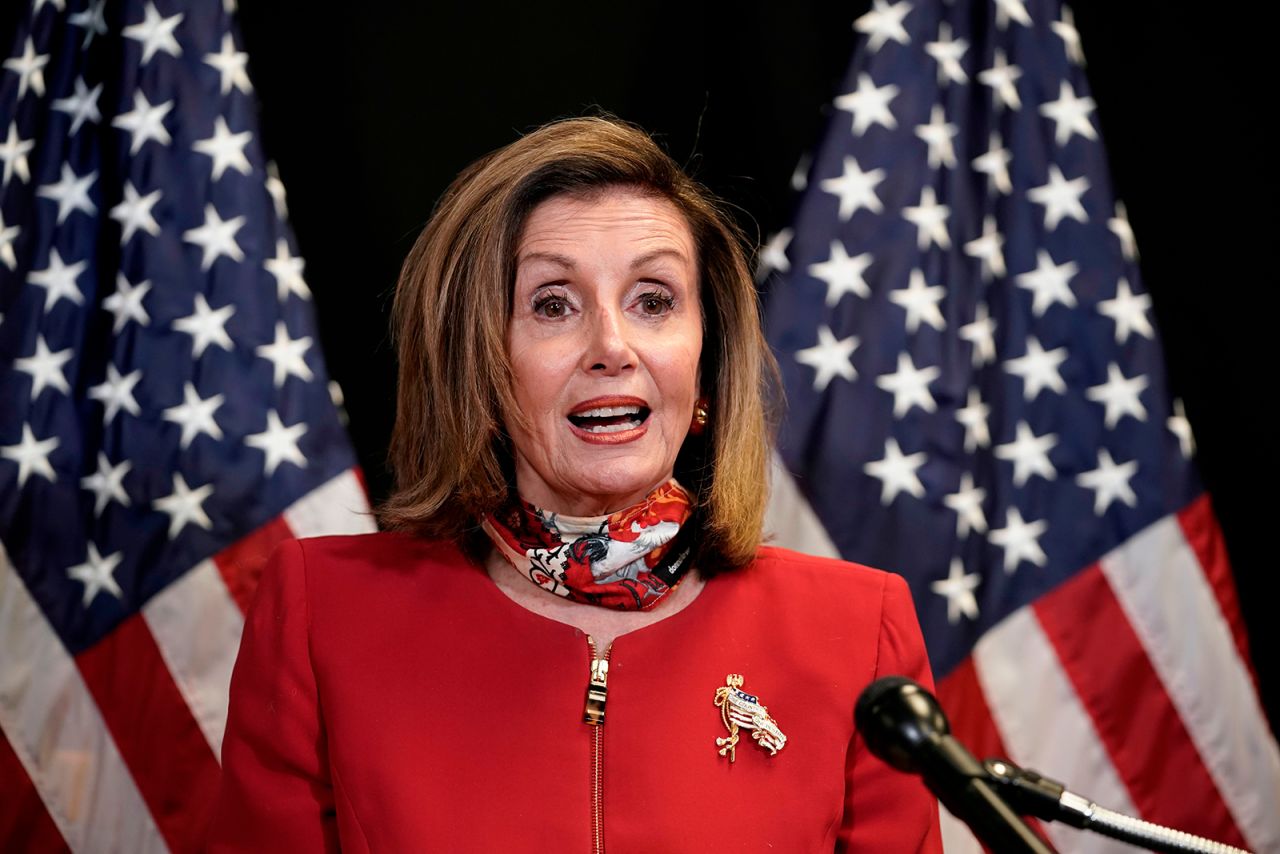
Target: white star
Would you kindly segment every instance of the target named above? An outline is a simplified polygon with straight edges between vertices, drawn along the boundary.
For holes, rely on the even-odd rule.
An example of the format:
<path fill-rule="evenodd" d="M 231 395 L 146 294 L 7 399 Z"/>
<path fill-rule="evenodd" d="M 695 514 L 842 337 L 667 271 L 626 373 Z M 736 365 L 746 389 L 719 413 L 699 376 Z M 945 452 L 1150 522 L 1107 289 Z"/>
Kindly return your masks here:
<path fill-rule="evenodd" d="M 830 252 L 827 261 L 811 264 L 808 269 L 809 275 L 824 281 L 827 287 L 826 304 L 829 308 L 836 306 L 844 294 L 851 293 L 867 299 L 870 295 L 870 289 L 864 278 L 863 274 L 873 261 L 871 254 L 866 252 L 850 258 L 841 241 L 837 239 L 831 242 Z"/>
<path fill-rule="evenodd" d="M 860 136 L 875 123 L 889 129 L 896 128 L 897 122 L 888 104 L 900 91 L 898 86 L 890 84 L 877 88 L 868 74 L 859 73 L 857 91 L 839 96 L 833 102 L 838 109 L 851 113 L 853 117 L 852 130 L 855 136 Z"/>
<path fill-rule="evenodd" d="M 1033 301 L 1032 310 L 1035 317 L 1042 317 L 1052 304 L 1061 303 L 1069 308 L 1077 305 L 1075 297 L 1069 286 L 1070 280 L 1080 271 L 1078 266 L 1073 260 L 1061 265 L 1055 264 L 1049 252 L 1041 248 L 1037 252 L 1037 269 L 1015 276 L 1015 282 L 1021 287 L 1033 292 Z"/>
<path fill-rule="evenodd" d="M 1003 194 L 1009 194 L 1012 189 L 1012 185 L 1007 165 L 1012 161 L 1012 155 L 1010 151 L 1002 146 L 1002 142 L 998 132 L 992 131 L 989 138 L 989 146 L 986 152 L 973 160 L 971 164 L 975 170 L 988 175 L 988 185 Z"/>
<path fill-rule="evenodd" d="M 805 152 L 798 160 L 791 177 L 790 185 L 793 190 L 797 192 L 801 192 L 807 188 L 809 170 L 812 164 L 812 156 Z"/>
<path fill-rule="evenodd" d="M 13 242 L 21 232 L 21 228 L 17 226 L 6 226 L 3 217 L 4 212 L 0 211 L 0 259 L 11 271 L 16 270 L 16 255 L 13 248 Z"/>
<path fill-rule="evenodd" d="M 217 181 L 228 167 L 244 175 L 251 175 L 252 167 L 244 152 L 244 148 L 252 140 L 252 133 L 248 131 L 232 134 L 222 116 L 217 116 L 213 136 L 193 143 L 193 150 L 212 157 L 212 180 Z"/>
<path fill-rule="evenodd" d="M 218 71 L 220 77 L 221 95 L 229 94 L 233 86 L 247 95 L 253 90 L 246 71 L 247 53 L 235 50 L 233 38 L 229 32 L 223 34 L 221 49 L 219 53 L 210 53 L 205 55 L 204 62 Z"/>
<path fill-rule="evenodd" d="M 1039 113 L 1055 121 L 1055 140 L 1058 145 L 1064 145 L 1075 132 L 1090 140 L 1097 140 L 1097 134 L 1088 115 L 1095 109 L 1095 102 L 1089 97 L 1077 98 L 1069 81 L 1063 80 L 1060 85 L 1060 95 L 1058 101 L 1048 102 L 1040 107 Z"/>
<path fill-rule="evenodd" d="M 119 600 L 124 594 L 112 575 L 122 559 L 122 551 L 105 557 L 101 556 L 95 544 L 91 542 L 88 545 L 88 556 L 85 563 L 68 568 L 67 573 L 69 578 L 84 584 L 82 604 L 86 609 L 99 593 L 104 591 Z"/>
<path fill-rule="evenodd" d="M 1097 305 L 1099 312 L 1111 318 L 1116 325 L 1115 336 L 1117 344 L 1124 344 L 1132 332 L 1148 339 L 1154 339 L 1154 330 L 1147 313 L 1151 305 L 1150 295 L 1133 293 L 1127 280 L 1122 277 L 1118 280 L 1116 296 L 1112 299 L 1100 301 Z"/>
<path fill-rule="evenodd" d="M 1050 23 L 1051 30 L 1062 39 L 1067 57 L 1070 61 L 1079 66 L 1083 67 L 1085 63 L 1080 36 L 1074 24 L 1073 15 L 1069 7 L 1064 5 L 1061 10 L 1062 15 L 1061 19 Z"/>
<path fill-rule="evenodd" d="M 53 248 L 50 253 L 48 266 L 41 270 L 29 272 L 27 283 L 47 288 L 44 309 L 45 313 L 61 298 L 66 298 L 78 305 L 83 304 L 84 296 L 76 284 L 77 277 L 83 272 L 87 265 L 87 261 L 79 261 L 71 265 L 64 264 L 57 249 Z"/>
<path fill-rule="evenodd" d="M 272 362 L 274 369 L 274 383 L 277 388 L 282 386 L 289 375 L 297 376 L 305 381 L 311 380 L 313 376 L 305 361 L 304 355 L 311 345 L 312 339 L 306 335 L 296 340 L 289 337 L 285 322 L 281 320 L 276 323 L 274 341 L 270 344 L 255 347 L 256 354 Z"/>
<path fill-rule="evenodd" d="M 265 259 L 264 264 L 265 270 L 275 278 L 277 285 L 277 294 L 280 301 L 285 301 L 290 293 L 295 293 L 304 299 L 310 298 L 310 292 L 303 277 L 304 263 L 302 258 L 291 254 L 286 240 L 282 238 L 277 240 L 276 257 Z"/>
<path fill-rule="evenodd" d="M 1067 181 L 1056 164 L 1050 164 L 1048 183 L 1028 190 L 1027 195 L 1030 200 L 1045 207 L 1045 229 L 1054 230 L 1064 216 L 1083 223 L 1089 220 L 1079 197 L 1090 187 L 1087 178 L 1083 176 Z"/>
<path fill-rule="evenodd" d="M 949 249 L 951 245 L 946 225 L 950 212 L 949 206 L 937 204 L 935 191 L 932 186 L 925 186 L 922 190 L 919 205 L 905 207 L 903 216 L 917 227 L 917 244 L 920 251 L 926 251 L 931 244 L 937 244 L 940 248 Z"/>
<path fill-rule="evenodd" d="M 133 389 L 142 377 L 142 370 L 136 370 L 123 377 L 112 363 L 108 363 L 106 380 L 101 384 L 88 388 L 88 398 L 102 401 L 105 407 L 104 424 L 109 424 L 122 408 L 135 417 L 140 414 L 139 406 L 133 396 Z"/>
<path fill-rule="evenodd" d="M 981 400 L 980 393 L 976 387 L 971 387 L 968 392 L 966 407 L 956 410 L 956 419 L 965 429 L 964 448 L 965 452 L 971 452 L 977 448 L 990 446 L 990 437 L 987 419 L 990 413 L 990 407 Z"/>
<path fill-rule="evenodd" d="M 38 196 L 56 201 L 58 205 L 56 223 L 60 225 L 73 210 L 78 210 L 90 215 L 94 214 L 97 208 L 89 198 L 89 189 L 97 177 L 97 173 L 92 171 L 81 178 L 77 177 L 69 164 L 64 162 L 62 166 L 60 180 L 56 183 L 40 186 L 37 191 Z"/>
<path fill-rule="evenodd" d="M 84 28 L 86 32 L 82 47 L 87 48 L 91 42 L 94 34 L 105 35 L 107 31 L 103 10 L 106 0 L 90 0 L 89 7 L 81 12 L 70 15 L 68 20 L 72 25 Z"/>
<path fill-rule="evenodd" d="M 265 453 L 264 469 L 266 477 L 272 475 L 280 463 L 286 461 L 301 467 L 305 467 L 306 461 L 296 443 L 307 431 L 305 423 L 300 422 L 289 427 L 284 426 L 275 410 L 269 410 L 268 415 L 268 426 L 262 433 L 246 436 L 245 443 L 261 450 Z"/>
<path fill-rule="evenodd" d="M 101 116 L 97 102 L 103 90 L 103 84 L 99 84 L 90 90 L 83 79 L 78 77 L 74 84 L 75 91 L 74 95 L 53 101 L 53 109 L 63 112 L 70 116 L 72 121 L 69 133 L 74 135 L 85 121 L 100 122 Z"/>
<path fill-rule="evenodd" d="M 1103 448 L 1098 451 L 1098 468 L 1078 475 L 1075 481 L 1081 486 L 1095 491 L 1095 515 L 1102 516 L 1112 502 L 1118 500 L 1130 507 L 1136 506 L 1137 498 L 1129 482 L 1136 473 L 1139 464 L 1135 460 L 1122 464 L 1115 463 L 1107 449 Z"/>
<path fill-rule="evenodd" d="M 122 228 L 121 245 L 125 245 L 136 231 L 141 230 L 153 236 L 159 235 L 160 229 L 152 213 L 152 209 L 162 197 L 162 191 L 158 189 L 144 196 L 140 195 L 130 180 L 124 184 L 124 200 L 110 210 L 110 217 L 120 223 Z"/>
<path fill-rule="evenodd" d="M 995 0 L 996 12 L 996 22 L 999 29 L 1003 30 L 1007 28 L 1008 23 L 1011 19 L 1017 23 L 1027 27 L 1031 27 L 1031 19 L 1025 7 L 1025 0 Z"/>
<path fill-rule="evenodd" d="M 45 92 L 43 70 L 49 61 L 49 54 L 39 55 L 35 53 L 33 39 L 28 35 L 22 55 L 6 59 L 3 63 L 3 67 L 18 74 L 18 90 L 17 99 L 21 100 L 29 88 L 38 96 L 43 96 Z"/>
<path fill-rule="evenodd" d="M 981 302 L 976 308 L 974 321 L 961 327 L 958 333 L 961 339 L 968 341 L 973 345 L 972 363 L 975 368 L 995 361 L 996 354 L 995 350 L 994 333 L 996 325 L 994 319 L 990 317 L 986 302 Z"/>
<path fill-rule="evenodd" d="M 31 400 L 35 400 L 46 387 L 52 387 L 66 395 L 71 392 L 65 373 L 65 364 L 73 358 L 73 350 L 69 347 L 56 353 L 49 350 L 43 334 L 38 334 L 33 355 L 15 359 L 13 364 L 16 369 L 29 374 L 32 380 Z"/>
<path fill-rule="evenodd" d="M 987 530 L 987 522 L 981 505 L 985 499 L 986 491 L 975 486 L 972 475 L 968 470 L 961 475 L 961 482 L 957 492 L 944 496 L 943 501 L 946 506 L 957 513 L 957 537 L 965 538 L 971 530 L 984 534 Z"/>
<path fill-rule="evenodd" d="M 100 515 L 108 503 L 114 499 L 124 506 L 130 506 L 130 500 L 123 487 L 123 477 L 131 470 L 132 462 L 126 460 L 113 467 L 110 463 L 106 454 L 100 451 L 98 455 L 98 471 L 81 479 L 82 487 L 93 492 L 95 496 L 94 515 Z"/>
<path fill-rule="evenodd" d="M 113 334 L 118 334 L 131 319 L 142 326 L 149 326 L 149 316 L 141 301 L 152 287 L 150 281 L 144 281 L 135 286 L 128 282 L 123 273 L 117 273 L 117 291 L 103 300 L 103 307 L 114 315 Z"/>
<path fill-rule="evenodd" d="M 246 218 L 242 215 L 226 220 L 222 220 L 213 204 L 206 204 L 204 225 L 183 232 L 184 241 L 203 247 L 203 254 L 201 267 L 203 271 L 208 271 L 218 257 L 224 255 L 236 261 L 241 261 L 244 257 L 243 252 L 235 238 L 235 234 L 243 225 Z"/>
<path fill-rule="evenodd" d="M 881 213 L 883 206 L 874 189 L 886 177 L 884 169 L 874 169 L 868 172 L 863 172 L 854 156 L 845 156 L 843 162 L 843 173 L 840 177 L 826 179 L 820 182 L 821 189 L 839 197 L 839 216 L 842 221 L 848 221 L 859 208 L 864 207 L 874 213 Z"/>
<path fill-rule="evenodd" d="M 170 134 L 163 124 L 163 120 L 175 103 L 171 100 L 155 106 L 151 105 L 140 90 L 134 90 L 134 110 L 121 114 L 112 120 L 112 126 L 122 129 L 131 134 L 130 154 L 136 154 L 148 140 L 155 140 L 163 145 L 169 145 L 171 141 Z"/>
<path fill-rule="evenodd" d="M 268 161 L 267 170 L 266 188 L 273 201 L 273 205 L 278 218 L 282 220 L 287 219 L 287 207 L 285 187 L 279 176 L 278 168 L 274 161 Z"/>
<path fill-rule="evenodd" d="M 6 141 L 0 144 L 0 158 L 3 162 L 3 174 L 0 187 L 6 187 L 12 175 L 16 174 L 19 180 L 25 183 L 30 179 L 29 165 L 27 155 L 34 147 L 35 143 L 33 139 L 24 140 L 19 137 L 16 123 L 11 123 L 9 127 Z"/>
<path fill-rule="evenodd" d="M 953 556 L 950 565 L 948 578 L 931 582 L 931 591 L 945 597 L 947 601 L 947 614 L 949 623 L 953 625 L 958 623 L 962 615 L 971 620 L 977 619 L 979 611 L 976 599 L 973 592 L 980 583 L 980 576 L 976 574 L 966 574 L 961 559 Z"/>
<path fill-rule="evenodd" d="M 180 449 L 186 450 L 198 435 L 205 434 L 216 440 L 220 440 L 223 436 L 221 429 L 214 419 L 214 413 L 224 402 L 224 395 L 218 393 L 202 400 L 192 383 L 188 381 L 184 387 L 184 403 L 163 410 L 163 419 L 181 425 Z"/>
<path fill-rule="evenodd" d="M 1122 202 L 1117 201 L 1115 207 L 1115 216 L 1108 220 L 1108 226 L 1111 231 L 1120 241 L 1124 258 L 1129 261 L 1135 261 L 1138 256 L 1135 237 L 1127 216 L 1126 208 Z"/>
<path fill-rule="evenodd" d="M 141 64 L 145 65 L 158 51 L 162 51 L 176 58 L 182 56 L 182 49 L 173 33 L 177 25 L 183 20 L 184 14 L 179 13 L 167 18 L 161 16 L 153 3 L 148 2 L 145 10 L 143 22 L 124 27 L 123 35 L 141 43 L 143 52 Z"/>
<path fill-rule="evenodd" d="M 51 4 L 56 11 L 65 11 L 65 0 L 35 0 L 32 10 L 32 17 L 39 13 L 40 9 L 47 4 Z"/>
<path fill-rule="evenodd" d="M 203 502 L 214 493 L 214 487 L 211 482 L 192 491 L 180 473 L 173 473 L 173 491 L 167 496 L 155 499 L 152 503 L 153 508 L 170 516 L 168 536 L 171 541 L 187 524 L 193 524 L 206 530 L 212 530 L 212 523 L 202 506 Z"/>
<path fill-rule="evenodd" d="M 1007 64 L 1003 50 L 996 48 L 993 59 L 993 66 L 989 69 L 979 72 L 978 77 L 979 82 L 991 88 L 997 103 L 1014 110 L 1020 109 L 1021 105 L 1015 82 L 1023 75 L 1019 66 Z"/>
<path fill-rule="evenodd" d="M 790 228 L 785 228 L 770 237 L 760 251 L 757 272 L 757 280 L 762 281 L 766 278 L 769 272 L 774 270 L 785 273 L 790 270 L 790 261 L 787 255 L 787 250 L 795 232 Z"/>
<path fill-rule="evenodd" d="M 1025 421 L 1019 421 L 1016 428 L 1016 438 L 1009 443 L 996 446 L 994 450 L 995 456 L 1000 459 L 1011 461 L 1014 466 L 1013 482 L 1015 486 L 1023 486 L 1032 474 L 1039 475 L 1047 480 L 1054 480 L 1057 472 L 1047 454 L 1058 444 L 1057 434 L 1048 433 L 1037 437 Z"/>
<path fill-rule="evenodd" d="M 30 474 L 35 473 L 52 482 L 57 477 L 47 457 L 59 446 L 59 440 L 56 435 L 43 440 L 36 440 L 29 424 L 24 423 L 22 440 L 17 444 L 8 446 L 0 446 L 0 456 L 16 462 L 18 466 L 17 486 L 22 488 Z"/>
<path fill-rule="evenodd" d="M 796 361 L 813 368 L 817 372 L 813 379 L 813 391 L 822 392 L 832 380 L 839 376 L 852 382 L 859 377 L 851 357 L 858 348 L 858 339 L 852 335 L 837 342 L 828 325 L 818 326 L 818 343 L 796 353 Z"/>
<path fill-rule="evenodd" d="M 1044 388 L 1048 388 L 1060 394 L 1066 392 L 1066 385 L 1059 371 L 1059 366 L 1067 359 L 1067 351 L 1065 347 L 1060 347 L 1050 351 L 1044 351 L 1036 337 L 1029 337 L 1027 343 L 1027 353 L 1023 356 L 1005 361 L 1006 370 L 1024 379 L 1024 397 L 1029 402 L 1034 400 Z"/>
<path fill-rule="evenodd" d="M 216 310 L 211 309 L 203 295 L 196 293 L 193 314 L 173 320 L 173 328 L 191 335 L 193 340 L 193 358 L 199 358 L 209 344 L 214 344 L 231 353 L 233 346 L 232 341 L 225 329 L 226 322 L 235 313 L 235 307 L 230 304 Z"/>
<path fill-rule="evenodd" d="M 957 164 L 952 140 L 958 133 L 958 126 L 946 122 L 944 107 L 940 104 L 933 104 L 930 123 L 916 126 L 915 134 L 927 144 L 927 161 L 930 168 L 936 168 L 941 165 L 951 168 Z"/>
<path fill-rule="evenodd" d="M 851 355 L 859 345 L 858 339 L 853 336 L 840 340 L 836 339 L 829 327 L 823 325 L 818 327 L 819 342 L 814 346 L 798 351 L 795 355 L 796 360 L 815 369 L 814 391 L 823 392 L 833 377 L 839 376 L 849 381 L 856 380 L 857 374 L 851 362 Z"/>
<path fill-rule="evenodd" d="M 871 52 L 877 51 L 888 39 L 903 45 L 909 44 L 910 39 L 902 23 L 904 18 L 911 10 L 911 5 L 904 0 L 890 5 L 884 0 L 873 0 L 873 8 L 855 20 L 853 25 L 855 30 L 869 35 L 867 46 Z"/>
<path fill-rule="evenodd" d="M 992 544 L 1004 549 L 1003 569 L 1007 573 L 1013 573 L 1024 559 L 1042 568 L 1047 562 L 1047 557 L 1037 540 L 1047 531 L 1048 525 L 1044 519 L 1028 523 L 1023 520 L 1017 507 L 1008 507 L 1006 517 L 1006 526 L 991 532 L 989 539 Z"/>
<path fill-rule="evenodd" d="M 966 254 L 980 261 L 982 279 L 987 282 L 993 277 L 1002 277 L 1007 273 L 1002 249 L 1004 242 L 1004 238 L 997 229 L 997 222 L 994 216 L 986 215 L 983 224 L 983 234 L 963 246 Z"/>
<path fill-rule="evenodd" d="M 918 267 L 910 272 L 908 287 L 892 291 L 887 295 L 890 301 L 906 309 L 906 329 L 908 333 L 916 332 L 921 321 L 938 331 L 945 329 L 945 322 L 938 305 L 945 295 L 945 288 L 940 285 L 930 286 L 926 284 L 923 272 Z"/>
<path fill-rule="evenodd" d="M 1108 379 L 1104 384 L 1088 388 L 1085 396 L 1092 401 L 1103 403 L 1105 407 L 1104 424 L 1110 430 L 1126 415 L 1130 415 L 1139 421 L 1146 421 L 1147 413 L 1139 395 L 1149 386 L 1149 378 L 1140 374 L 1130 379 L 1125 378 L 1118 364 L 1113 362 L 1108 365 Z"/>
<path fill-rule="evenodd" d="M 885 455 L 881 460 L 869 462 L 864 465 L 864 472 L 882 481 L 882 491 L 881 500 L 883 505 L 889 506 L 900 492 L 906 491 L 916 498 L 923 497 L 925 490 L 916 472 L 926 461 L 926 453 L 920 452 L 904 456 L 895 438 L 889 437 L 885 444 Z"/>
<path fill-rule="evenodd" d="M 1195 452 L 1195 443 L 1190 423 L 1186 416 L 1184 404 L 1181 399 L 1174 399 L 1173 404 L 1173 414 L 1166 420 L 1166 425 L 1179 441 L 1180 450 L 1184 458 L 1190 459 Z"/>
<path fill-rule="evenodd" d="M 936 412 L 937 405 L 927 386 L 941 375 L 940 368 L 933 366 L 917 369 L 908 353 L 899 352 L 897 370 L 893 373 L 882 375 L 875 380 L 877 386 L 893 394 L 894 398 L 893 416 L 901 419 L 915 405 L 927 412 Z"/>
<path fill-rule="evenodd" d="M 939 26 L 939 33 L 937 41 L 927 43 L 925 47 L 926 53 L 939 63 L 938 74 L 939 85 L 946 85 L 951 82 L 958 83 L 967 82 L 968 78 L 959 61 L 968 48 L 968 42 L 963 39 L 952 40 L 952 32 L 949 24 L 942 22 Z"/>

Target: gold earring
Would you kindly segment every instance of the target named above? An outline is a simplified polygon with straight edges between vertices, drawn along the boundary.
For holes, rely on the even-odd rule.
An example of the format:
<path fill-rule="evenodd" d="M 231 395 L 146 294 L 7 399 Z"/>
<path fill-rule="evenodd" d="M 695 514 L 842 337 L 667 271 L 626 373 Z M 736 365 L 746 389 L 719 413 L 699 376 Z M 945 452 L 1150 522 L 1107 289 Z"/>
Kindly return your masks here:
<path fill-rule="evenodd" d="M 696 436 L 700 436 L 705 430 L 709 421 L 709 403 L 706 397 L 700 397 L 696 402 L 690 427 L 690 434 Z"/>

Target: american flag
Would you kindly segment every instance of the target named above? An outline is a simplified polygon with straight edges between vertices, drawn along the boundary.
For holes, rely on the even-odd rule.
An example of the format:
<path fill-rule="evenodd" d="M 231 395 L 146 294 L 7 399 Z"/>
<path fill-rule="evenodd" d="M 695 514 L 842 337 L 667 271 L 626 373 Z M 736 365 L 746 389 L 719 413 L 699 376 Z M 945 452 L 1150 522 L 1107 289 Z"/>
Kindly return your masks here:
<path fill-rule="evenodd" d="M 1194 441 L 1181 404 L 1171 396 L 1125 210 L 1112 194 L 1079 38 L 1069 10 L 1054 0 L 876 0 L 854 23 L 859 44 L 809 171 L 793 224 L 763 248 L 760 272 L 771 279 L 765 317 L 789 399 L 770 519 L 783 542 L 898 571 L 911 585 L 943 703 L 959 736 L 981 756 L 1005 756 L 1058 779 L 1104 806 L 1258 851 L 1280 851 L 1280 755 L 1260 706 L 1221 535 L 1193 466 Z M 1060 825 L 1042 828 L 1061 850 L 1130 850 Z M 950 818 L 944 824 L 949 851 L 976 850 L 972 836 Z"/>
<path fill-rule="evenodd" d="M 317 346 L 313 306 L 287 219 L 283 187 L 262 153 L 253 92 L 229 2 L 35 0 L 16 12 L 18 31 L 0 70 L 0 658 L 0 850 L 183 851 L 195 849 L 212 807 L 232 664 L 257 574 L 274 543 L 287 536 L 372 530 L 364 492 Z"/>

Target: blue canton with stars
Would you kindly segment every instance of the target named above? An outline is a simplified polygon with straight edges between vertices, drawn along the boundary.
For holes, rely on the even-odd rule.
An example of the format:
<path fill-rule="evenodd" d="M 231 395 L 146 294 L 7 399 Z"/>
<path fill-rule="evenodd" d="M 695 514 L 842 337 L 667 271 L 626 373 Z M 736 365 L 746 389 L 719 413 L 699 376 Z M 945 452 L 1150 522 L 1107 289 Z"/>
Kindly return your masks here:
<path fill-rule="evenodd" d="M 72 654 L 85 649 L 191 568 L 277 515 L 297 499 L 355 464 L 322 364 L 310 296 L 286 217 L 283 187 L 264 158 L 256 127 L 256 106 L 228 3 L 36 1 L 24 15 L 0 75 L 0 537 L 11 562 Z"/>
<path fill-rule="evenodd" d="M 1182 508 L 1202 491 L 1190 462 L 1193 441 L 1180 405 L 1172 402 L 1124 208 L 1114 198 L 1071 12 L 1052 0 L 958 0 L 952 4 L 877 0 L 853 25 L 863 35 L 809 172 L 793 226 L 772 239 L 762 254 L 762 273 L 769 275 L 765 324 L 783 373 L 790 408 L 779 441 L 784 461 L 843 557 L 904 574 L 911 586 L 936 677 L 943 677 L 964 659 L 985 630 L 1094 562 L 1149 524 Z"/>

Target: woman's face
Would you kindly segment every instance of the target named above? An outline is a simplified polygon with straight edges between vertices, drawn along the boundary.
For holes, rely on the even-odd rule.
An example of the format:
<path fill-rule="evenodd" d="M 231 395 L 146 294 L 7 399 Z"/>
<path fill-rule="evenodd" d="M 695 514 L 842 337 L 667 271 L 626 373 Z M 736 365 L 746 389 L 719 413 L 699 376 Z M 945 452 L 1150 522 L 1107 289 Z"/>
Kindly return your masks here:
<path fill-rule="evenodd" d="M 506 335 L 516 401 L 529 426 L 508 425 L 515 449 L 515 474 L 520 497 L 540 507 L 571 515 L 601 515 L 635 503 L 672 475 L 675 459 L 688 432 L 697 396 L 702 334 L 696 247 L 685 217 L 670 202 L 619 188 L 586 197 L 555 196 L 541 203 L 529 214 L 517 250 L 513 308 Z"/>

